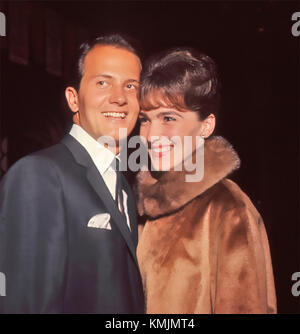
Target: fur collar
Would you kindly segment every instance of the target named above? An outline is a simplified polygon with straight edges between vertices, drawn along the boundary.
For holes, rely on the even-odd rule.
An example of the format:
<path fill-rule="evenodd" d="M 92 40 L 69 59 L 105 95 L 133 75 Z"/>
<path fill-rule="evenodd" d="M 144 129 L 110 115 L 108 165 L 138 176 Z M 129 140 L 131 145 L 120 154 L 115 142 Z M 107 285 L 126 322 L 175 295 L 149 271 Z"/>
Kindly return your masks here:
<path fill-rule="evenodd" d="M 156 218 L 160 216 L 166 215 L 176 211 L 226 177 L 230 173 L 239 168 L 240 164 L 240 160 L 230 143 L 223 138 L 218 136 L 214 136 L 206 140 L 204 146 L 204 176 L 202 180 L 198 182 L 185 182 L 186 171 L 171 171 L 159 173 L 159 177 L 148 171 L 140 171 L 137 176 L 138 210 L 140 215 L 146 215 L 152 218 Z"/>

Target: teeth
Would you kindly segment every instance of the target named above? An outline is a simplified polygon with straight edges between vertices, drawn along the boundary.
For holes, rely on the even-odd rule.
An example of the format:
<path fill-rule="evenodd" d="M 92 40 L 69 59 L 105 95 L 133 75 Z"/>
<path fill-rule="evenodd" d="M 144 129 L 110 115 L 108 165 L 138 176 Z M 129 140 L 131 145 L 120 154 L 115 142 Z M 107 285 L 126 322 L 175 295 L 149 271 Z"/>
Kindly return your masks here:
<path fill-rule="evenodd" d="M 125 118 L 126 116 L 126 114 L 125 113 L 109 112 L 108 113 L 104 113 L 102 114 L 106 117 L 112 117 L 121 118 Z"/>
<path fill-rule="evenodd" d="M 166 147 L 156 148 L 152 148 L 153 151 L 157 153 L 170 151 L 171 147 L 170 149 L 170 146 L 164 146 Z"/>

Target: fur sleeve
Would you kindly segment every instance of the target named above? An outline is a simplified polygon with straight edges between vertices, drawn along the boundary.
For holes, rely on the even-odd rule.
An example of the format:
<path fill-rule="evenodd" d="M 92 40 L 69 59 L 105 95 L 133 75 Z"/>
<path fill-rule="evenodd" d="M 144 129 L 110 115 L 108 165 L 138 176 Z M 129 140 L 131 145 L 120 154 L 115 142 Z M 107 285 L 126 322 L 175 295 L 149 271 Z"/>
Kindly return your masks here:
<path fill-rule="evenodd" d="M 265 228 L 262 220 L 257 211 L 253 211 L 247 205 L 229 210 L 225 213 L 216 235 L 215 255 L 216 259 L 215 264 L 215 272 L 212 289 L 212 313 L 218 313 L 245 314 L 254 313 L 259 314 L 276 313 L 276 299 L 270 252 Z"/>

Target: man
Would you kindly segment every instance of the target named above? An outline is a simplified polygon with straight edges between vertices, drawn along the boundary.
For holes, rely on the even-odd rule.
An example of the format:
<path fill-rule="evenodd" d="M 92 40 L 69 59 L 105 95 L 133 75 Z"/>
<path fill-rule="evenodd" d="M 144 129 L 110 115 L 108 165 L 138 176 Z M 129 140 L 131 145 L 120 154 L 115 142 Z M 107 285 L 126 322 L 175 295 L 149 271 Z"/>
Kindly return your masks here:
<path fill-rule="evenodd" d="M 136 208 L 132 193 L 128 184 L 119 171 L 114 170 L 122 139 L 119 135 L 119 129 L 123 128 L 130 134 L 136 122 L 139 110 L 137 95 L 141 67 L 140 61 L 134 50 L 127 41 L 117 34 L 97 38 L 93 43 L 83 45 L 79 64 L 80 83 L 78 88 L 70 87 L 66 88 L 66 97 L 70 108 L 74 114 L 74 123 L 69 134 L 59 144 L 28 156 L 18 161 L 8 172 L 2 183 L 0 193 L 0 271 L 6 275 L 6 296 L 0 298 L 0 313 L 144 313 L 144 304 L 141 280 L 136 258 L 137 233 Z M 110 136 L 117 145 L 102 145 L 101 138 Z"/>

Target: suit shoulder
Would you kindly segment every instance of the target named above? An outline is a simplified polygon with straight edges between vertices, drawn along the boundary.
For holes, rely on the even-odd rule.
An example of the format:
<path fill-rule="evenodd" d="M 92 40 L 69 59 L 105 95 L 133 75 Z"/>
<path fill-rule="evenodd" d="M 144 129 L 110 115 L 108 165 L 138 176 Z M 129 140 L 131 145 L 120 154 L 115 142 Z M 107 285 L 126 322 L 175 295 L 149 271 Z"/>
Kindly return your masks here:
<path fill-rule="evenodd" d="M 38 151 L 32 153 L 24 157 L 24 158 L 28 159 L 32 159 L 32 161 L 41 159 L 42 160 L 47 160 L 58 161 L 61 156 L 66 157 L 68 151 L 66 147 L 66 146 L 61 143 L 52 146 Z"/>
<path fill-rule="evenodd" d="M 5 175 L 3 181 L 19 176 L 23 178 L 27 178 L 36 177 L 40 175 L 51 174 L 55 173 L 56 167 L 60 161 L 60 157 L 67 155 L 65 146 L 61 144 L 57 144 L 48 148 L 32 153 L 20 159 L 13 164 Z"/>

